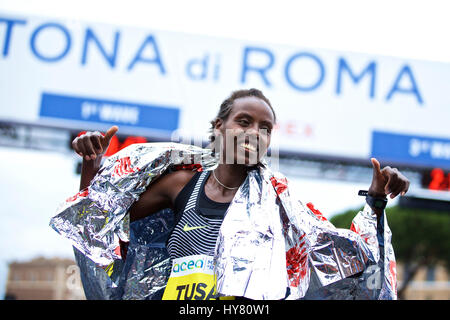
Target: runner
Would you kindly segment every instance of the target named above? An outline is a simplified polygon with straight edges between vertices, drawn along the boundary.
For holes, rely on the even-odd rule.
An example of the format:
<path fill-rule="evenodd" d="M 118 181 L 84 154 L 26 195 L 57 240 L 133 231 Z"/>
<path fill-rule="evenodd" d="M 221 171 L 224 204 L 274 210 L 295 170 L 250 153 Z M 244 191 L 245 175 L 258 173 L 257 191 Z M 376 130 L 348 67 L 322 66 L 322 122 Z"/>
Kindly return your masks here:
<path fill-rule="evenodd" d="M 268 99 L 257 89 L 235 91 L 221 105 L 217 116 L 211 123 L 211 145 L 214 151 L 219 154 L 219 163 L 214 170 L 201 171 L 193 170 L 180 170 L 166 173 L 150 184 L 131 207 L 129 211 L 131 221 L 137 221 L 169 207 L 175 214 L 175 226 L 171 232 L 167 241 L 167 248 L 172 264 L 172 272 L 164 292 L 163 299 L 207 299 L 214 298 L 215 279 L 213 269 L 215 249 L 224 217 L 233 199 L 250 172 L 262 165 L 261 160 L 270 146 L 271 133 L 276 123 L 275 113 Z M 373 178 L 367 194 L 367 202 L 379 219 L 383 216 L 388 194 L 392 199 L 407 192 L 409 187 L 409 180 L 395 168 L 385 167 L 382 170 L 377 159 L 372 159 L 373 171 Z M 106 151 L 111 139 L 119 129 L 113 125 L 103 136 L 100 132 L 88 132 L 74 139 L 72 143 L 73 148 L 83 159 L 81 174 L 80 190 L 87 188 L 100 169 L 103 155 Z"/>

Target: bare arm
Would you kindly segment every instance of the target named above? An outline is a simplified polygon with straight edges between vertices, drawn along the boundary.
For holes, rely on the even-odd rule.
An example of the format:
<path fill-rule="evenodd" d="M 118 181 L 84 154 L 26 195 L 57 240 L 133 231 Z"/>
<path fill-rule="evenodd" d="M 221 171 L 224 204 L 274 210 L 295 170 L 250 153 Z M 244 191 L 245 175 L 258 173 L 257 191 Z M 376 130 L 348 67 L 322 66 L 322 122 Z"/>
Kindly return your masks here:
<path fill-rule="evenodd" d="M 80 189 L 78 190 L 82 190 L 84 189 L 90 185 L 90 183 L 97 173 L 99 171 L 102 157 L 100 155 L 97 159 L 89 161 L 84 159 L 83 159 L 81 171 L 80 185 Z"/>
<path fill-rule="evenodd" d="M 133 204 L 129 210 L 131 222 L 144 218 L 165 208 L 174 208 L 175 200 L 179 193 L 193 176 L 196 172 L 185 170 L 181 170 L 163 176 L 151 184 L 141 195 L 138 201 Z"/>
<path fill-rule="evenodd" d="M 178 194 L 195 173 L 187 170 L 181 170 L 163 176 L 154 181 L 141 195 L 138 201 L 133 204 L 130 209 L 130 220 L 135 221 L 166 208 L 173 208 L 175 200 Z M 117 126 L 113 126 L 108 130 L 104 136 L 99 132 L 88 132 L 74 139 L 72 145 L 76 153 L 83 157 L 80 182 L 80 190 L 88 187 L 100 168 L 102 158 L 108 147 L 111 139 L 118 130 Z"/>

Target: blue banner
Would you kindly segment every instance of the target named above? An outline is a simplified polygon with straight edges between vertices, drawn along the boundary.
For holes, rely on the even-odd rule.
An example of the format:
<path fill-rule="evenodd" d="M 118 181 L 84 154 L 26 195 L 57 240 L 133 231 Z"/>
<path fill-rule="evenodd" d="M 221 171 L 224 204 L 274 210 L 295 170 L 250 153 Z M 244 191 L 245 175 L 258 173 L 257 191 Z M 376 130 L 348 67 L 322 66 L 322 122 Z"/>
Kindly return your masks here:
<path fill-rule="evenodd" d="M 161 130 L 171 132 L 178 128 L 179 118 L 179 108 L 166 106 L 137 104 L 132 102 L 106 100 L 102 100 L 93 98 L 66 96 L 47 93 L 42 94 L 40 113 L 40 117 L 82 121 L 113 125 L 123 125 L 151 129 Z"/>
<path fill-rule="evenodd" d="M 371 156 L 380 160 L 431 167 L 450 168 L 450 140 L 444 138 L 409 135 L 377 131 L 373 131 L 372 136 L 372 145 Z"/>

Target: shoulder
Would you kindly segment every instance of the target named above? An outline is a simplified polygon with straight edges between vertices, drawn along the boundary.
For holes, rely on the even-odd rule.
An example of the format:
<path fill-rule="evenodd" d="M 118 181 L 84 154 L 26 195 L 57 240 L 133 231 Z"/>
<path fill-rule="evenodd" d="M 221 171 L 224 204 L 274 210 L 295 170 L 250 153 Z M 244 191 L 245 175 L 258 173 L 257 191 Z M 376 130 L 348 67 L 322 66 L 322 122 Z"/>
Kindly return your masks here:
<path fill-rule="evenodd" d="M 151 183 L 141 195 L 139 199 L 137 207 L 141 206 L 145 208 L 145 212 L 153 210 L 153 208 L 161 209 L 173 206 L 177 196 L 188 182 L 192 179 L 196 172 L 188 170 L 180 170 L 164 174 Z"/>
<path fill-rule="evenodd" d="M 151 214 L 166 208 L 174 208 L 175 198 L 179 193 L 195 174 L 195 172 L 187 170 L 181 170 L 175 172 L 167 173 L 160 177 L 148 186 L 146 190 L 141 195 L 138 200 L 134 203 L 130 209 L 130 221 L 141 219 Z"/>
<path fill-rule="evenodd" d="M 174 171 L 167 174 L 162 177 L 166 182 L 173 183 L 177 183 L 186 184 L 196 173 L 196 171 L 186 170 L 176 170 L 178 171 Z"/>
<path fill-rule="evenodd" d="M 158 183 L 159 187 L 163 189 L 168 197 L 172 199 L 172 204 L 179 193 L 194 176 L 196 173 L 196 171 L 186 170 L 179 170 L 167 174 L 161 177 Z"/>

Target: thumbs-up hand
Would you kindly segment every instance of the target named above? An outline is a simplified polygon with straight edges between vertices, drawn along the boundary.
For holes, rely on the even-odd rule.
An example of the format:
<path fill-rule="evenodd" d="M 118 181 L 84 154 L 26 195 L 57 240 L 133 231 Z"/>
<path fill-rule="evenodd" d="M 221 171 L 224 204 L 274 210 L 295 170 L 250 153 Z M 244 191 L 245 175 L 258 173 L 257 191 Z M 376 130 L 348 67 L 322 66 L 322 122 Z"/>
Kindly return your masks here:
<path fill-rule="evenodd" d="M 410 182 L 403 174 L 399 172 L 397 168 L 392 168 L 387 166 L 381 169 L 379 161 L 374 158 L 370 158 L 373 166 L 373 176 L 371 185 L 368 191 L 368 194 L 373 197 L 385 197 L 390 194 L 390 198 L 392 199 L 399 195 L 403 196 L 407 192 L 409 188 Z"/>
<path fill-rule="evenodd" d="M 118 130 L 118 126 L 111 126 L 108 130 L 104 135 L 98 131 L 92 132 L 87 132 L 73 140 L 72 146 L 76 153 L 80 155 L 83 159 L 88 161 L 97 159 L 97 157 L 102 156 L 106 151 L 112 138 Z"/>

